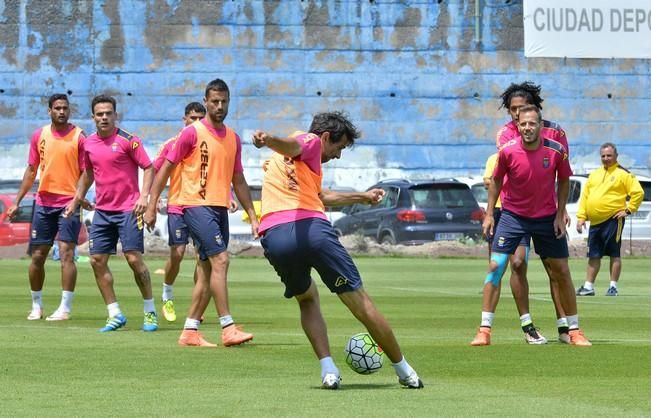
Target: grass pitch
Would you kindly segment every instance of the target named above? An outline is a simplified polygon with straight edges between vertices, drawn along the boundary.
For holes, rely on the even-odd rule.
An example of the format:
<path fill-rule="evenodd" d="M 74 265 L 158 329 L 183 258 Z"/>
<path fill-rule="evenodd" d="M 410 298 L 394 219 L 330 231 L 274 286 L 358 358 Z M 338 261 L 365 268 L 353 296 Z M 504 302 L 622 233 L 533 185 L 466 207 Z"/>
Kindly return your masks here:
<path fill-rule="evenodd" d="M 178 321 L 170 325 L 161 318 L 159 332 L 142 333 L 142 302 L 126 262 L 115 256 L 111 261 L 119 302 L 129 321 L 125 330 L 106 334 L 97 333 L 107 315 L 89 265 L 81 263 L 72 319 L 62 323 L 25 320 L 30 304 L 26 260 L 0 260 L 0 385 L 0 416 L 388 416 L 651 416 L 651 335 L 649 331 L 651 284 L 648 279 L 649 261 L 645 259 L 625 259 L 619 297 L 604 297 L 607 281 L 605 270 L 598 279 L 598 296 L 578 298 L 582 328 L 595 345 L 587 349 L 555 344 L 555 320 L 546 278 L 538 260 L 532 260 L 530 268 L 531 307 L 535 322 L 552 343 L 542 347 L 525 345 L 512 297 L 506 286 L 494 323 L 492 347 L 469 347 L 479 322 L 485 265 L 484 259 L 360 258 L 356 260 L 370 294 L 392 324 L 406 356 L 426 384 L 424 391 L 401 390 L 389 362 L 378 373 L 368 376 L 357 375 L 344 364 L 343 348 L 349 336 L 363 330 L 341 303 L 320 284 L 322 308 L 328 324 L 333 355 L 344 378 L 340 391 L 320 390 L 319 366 L 301 329 L 296 302 L 282 298 L 282 286 L 265 259 L 232 259 L 229 282 L 231 307 L 235 320 L 255 335 L 253 342 L 242 347 L 207 349 L 178 347 L 176 343 L 190 300 L 192 261 L 187 259 L 175 286 Z M 57 307 L 60 296 L 59 265 L 48 260 L 44 300 L 47 315 Z M 201 329 L 208 340 L 219 343 L 218 323 L 212 303 Z M 575 285 L 584 280 L 585 260 L 571 261 Z M 162 276 L 152 275 L 159 310 Z M 163 267 L 164 259 L 148 259 L 150 271 Z"/>

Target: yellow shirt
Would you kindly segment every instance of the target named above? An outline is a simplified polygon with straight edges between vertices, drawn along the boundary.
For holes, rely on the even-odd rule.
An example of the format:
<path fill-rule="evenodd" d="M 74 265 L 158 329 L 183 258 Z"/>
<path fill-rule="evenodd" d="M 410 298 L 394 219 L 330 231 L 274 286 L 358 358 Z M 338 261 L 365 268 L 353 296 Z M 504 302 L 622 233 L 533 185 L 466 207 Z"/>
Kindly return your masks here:
<path fill-rule="evenodd" d="M 644 197 L 644 192 L 635 175 L 617 164 L 609 168 L 602 167 L 593 171 L 590 175 L 581 196 L 577 216 L 578 220 L 589 220 L 592 225 L 597 225 L 613 217 L 617 212 L 627 209 L 632 213 L 637 211 Z M 626 201 L 629 195 L 631 200 Z"/>
<path fill-rule="evenodd" d="M 495 166 L 497 161 L 498 153 L 495 153 L 488 157 L 488 158 L 486 162 L 486 166 L 483 178 L 486 179 L 492 179 Z M 495 208 L 501 208 L 501 201 L 499 197 L 499 195 L 495 205 Z"/>

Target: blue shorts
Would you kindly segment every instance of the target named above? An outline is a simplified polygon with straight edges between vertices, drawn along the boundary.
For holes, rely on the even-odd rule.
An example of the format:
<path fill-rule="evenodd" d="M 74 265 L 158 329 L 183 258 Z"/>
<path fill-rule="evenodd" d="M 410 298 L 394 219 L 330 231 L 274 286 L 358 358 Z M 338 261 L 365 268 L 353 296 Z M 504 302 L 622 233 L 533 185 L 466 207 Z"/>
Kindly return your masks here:
<path fill-rule="evenodd" d="M 502 253 L 513 254 L 525 235 L 530 235 L 533 240 L 536 253 L 542 258 L 565 258 L 569 257 L 569 252 L 566 238 L 564 236 L 560 238 L 556 238 L 553 224 L 555 216 L 553 215 L 548 217 L 536 219 L 522 217 L 506 210 L 502 210 L 500 221 L 495 231 L 495 237 L 491 246 L 491 250 L 496 253 Z"/>
<path fill-rule="evenodd" d="M 183 215 L 179 214 L 168 214 L 167 222 L 168 228 L 168 246 L 174 246 L 187 245 L 189 241 L 189 231 Z"/>
<path fill-rule="evenodd" d="M 606 255 L 612 257 L 620 257 L 621 249 L 621 236 L 625 221 L 624 218 L 612 218 L 598 225 L 591 225 L 589 229 L 588 242 L 588 251 L 587 256 L 590 258 L 600 258 Z"/>
<path fill-rule="evenodd" d="M 144 252 L 144 248 L 143 225 L 142 216 L 136 216 L 132 211 L 128 212 L 123 212 L 96 210 L 94 214 L 90 233 L 89 248 L 89 254 L 115 254 L 118 240 L 119 239 L 121 243 L 123 253 L 131 251 L 135 251 Z"/>
<path fill-rule="evenodd" d="M 200 206 L 196 207 L 189 207 L 184 209 L 184 218 L 194 242 L 196 251 L 199 255 L 200 259 L 205 261 L 209 257 L 223 252 L 227 250 L 229 239 L 228 211 L 226 207 L 212 206 Z"/>
<path fill-rule="evenodd" d="M 350 256 L 340 242 L 330 223 L 322 219 L 316 218 L 308 218 L 293 222 L 277 225 L 266 231 L 261 241 L 265 256 L 276 271 L 281 280 L 285 285 L 284 297 L 288 298 L 305 293 L 310 287 L 312 280 L 310 274 L 312 268 L 316 269 L 322 280 L 333 293 L 342 293 L 352 291 L 362 287 L 362 281 L 359 273 Z"/>
<path fill-rule="evenodd" d="M 493 232 L 495 233 L 500 219 L 502 211 L 501 208 L 494 208 L 493 216 L 494 220 Z M 531 239 L 528 233 L 522 237 L 519 246 L 530 247 L 530 243 Z M 487 238 L 488 243 L 492 246 L 492 243 L 495 235 L 493 234 Z"/>
<path fill-rule="evenodd" d="M 79 209 L 73 216 L 67 218 L 63 217 L 64 207 L 47 207 L 36 204 L 34 208 L 31 226 L 31 232 L 29 245 L 45 245 L 52 246 L 56 237 L 60 241 L 78 243 L 78 238 L 81 226 L 81 217 Z"/>

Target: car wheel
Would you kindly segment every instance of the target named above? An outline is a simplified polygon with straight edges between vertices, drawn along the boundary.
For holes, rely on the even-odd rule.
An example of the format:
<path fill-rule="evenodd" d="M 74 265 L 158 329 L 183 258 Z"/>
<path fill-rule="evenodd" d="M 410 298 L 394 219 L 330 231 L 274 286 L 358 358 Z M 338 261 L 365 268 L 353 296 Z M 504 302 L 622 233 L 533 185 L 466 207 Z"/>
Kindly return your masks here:
<path fill-rule="evenodd" d="M 380 244 L 382 244 L 395 245 L 396 243 L 395 239 L 391 234 L 387 233 L 383 235 L 380 240 Z"/>

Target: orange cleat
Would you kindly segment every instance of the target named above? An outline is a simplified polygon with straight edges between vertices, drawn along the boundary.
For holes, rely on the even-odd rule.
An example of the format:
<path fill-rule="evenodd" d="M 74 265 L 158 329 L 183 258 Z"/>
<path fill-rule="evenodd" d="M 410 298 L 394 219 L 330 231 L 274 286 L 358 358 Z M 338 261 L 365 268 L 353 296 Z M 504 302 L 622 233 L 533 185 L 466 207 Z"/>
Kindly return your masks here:
<path fill-rule="evenodd" d="M 491 333 L 491 327 L 480 327 L 474 339 L 470 344 L 472 346 L 483 346 L 490 345 Z"/>
<path fill-rule="evenodd" d="M 577 329 L 573 330 L 570 330 L 569 333 L 570 339 L 570 343 L 571 345 L 582 346 L 592 346 L 591 342 L 586 338 L 581 330 Z"/>
<path fill-rule="evenodd" d="M 204 339 L 202 335 L 198 330 L 194 330 L 184 329 L 178 341 L 178 345 L 183 346 L 209 347 L 217 347 L 217 345 L 209 342 Z"/>
<path fill-rule="evenodd" d="M 235 345 L 239 345 L 253 339 L 253 334 L 247 333 L 243 331 L 233 323 L 222 330 L 222 339 L 223 345 L 227 347 Z"/>

